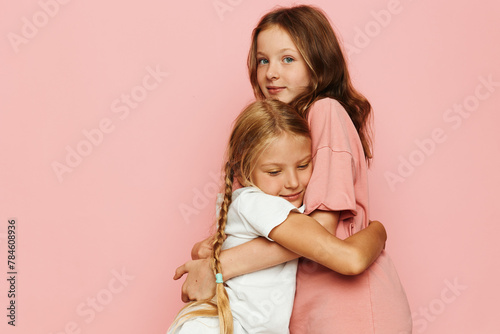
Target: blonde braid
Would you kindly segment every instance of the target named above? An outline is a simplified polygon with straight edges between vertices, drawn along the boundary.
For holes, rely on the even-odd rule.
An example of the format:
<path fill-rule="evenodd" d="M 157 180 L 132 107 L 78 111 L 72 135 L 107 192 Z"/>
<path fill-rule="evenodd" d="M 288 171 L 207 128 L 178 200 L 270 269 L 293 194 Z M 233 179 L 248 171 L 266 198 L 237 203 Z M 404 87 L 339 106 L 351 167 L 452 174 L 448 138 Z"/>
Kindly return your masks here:
<path fill-rule="evenodd" d="M 217 283 L 216 292 L 217 303 L 214 303 L 213 300 L 206 300 L 191 302 L 181 309 L 174 322 L 170 328 L 173 332 L 187 320 L 197 317 L 219 317 L 220 334 L 233 334 L 233 321 L 232 314 L 229 303 L 229 299 L 223 283 Z M 214 271 L 214 280 L 217 273 L 222 273 L 221 264 L 219 259 L 221 251 L 222 245 L 226 237 L 225 228 L 227 221 L 227 216 L 229 207 L 232 201 L 232 189 L 233 185 L 234 169 L 228 160 L 225 166 L 225 174 L 224 197 L 220 210 L 218 221 L 218 228 L 214 238 L 212 254 L 212 267 Z"/>
<path fill-rule="evenodd" d="M 225 166 L 225 184 L 224 199 L 221 205 L 218 220 L 218 227 L 213 245 L 212 256 L 212 263 L 214 274 L 222 273 L 222 268 L 219 257 L 220 255 L 223 243 L 226 237 L 225 230 L 229 207 L 232 201 L 232 193 L 234 172 L 229 160 Z M 217 283 L 216 292 L 218 313 L 219 317 L 220 333 L 223 334 L 233 334 L 233 319 L 227 293 L 223 283 Z"/>

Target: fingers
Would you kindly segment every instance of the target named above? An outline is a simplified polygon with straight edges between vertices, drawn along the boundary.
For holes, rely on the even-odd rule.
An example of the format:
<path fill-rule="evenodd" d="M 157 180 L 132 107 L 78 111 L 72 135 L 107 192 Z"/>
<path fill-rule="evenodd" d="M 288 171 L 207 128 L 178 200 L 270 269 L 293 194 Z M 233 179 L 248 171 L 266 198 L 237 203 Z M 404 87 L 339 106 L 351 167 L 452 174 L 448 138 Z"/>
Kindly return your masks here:
<path fill-rule="evenodd" d="M 187 285 L 184 283 L 181 290 L 181 300 L 185 303 L 187 303 L 191 301 L 189 297 L 185 287 Z"/>
<path fill-rule="evenodd" d="M 188 272 L 185 266 L 185 264 L 182 265 L 176 269 L 173 279 L 176 280 L 180 279 L 184 274 Z"/>
<path fill-rule="evenodd" d="M 215 294 L 215 281 L 213 278 L 213 272 L 210 264 L 210 260 L 204 259 L 196 260 L 189 261 L 176 269 L 174 277 L 176 280 L 180 278 L 185 274 L 187 274 L 181 289 L 181 300 L 186 303 L 191 301 L 209 299 Z"/>
<path fill-rule="evenodd" d="M 194 260 L 199 259 L 199 255 L 200 249 L 202 246 L 203 242 L 197 242 L 193 247 L 191 251 L 191 256 L 192 260 Z"/>

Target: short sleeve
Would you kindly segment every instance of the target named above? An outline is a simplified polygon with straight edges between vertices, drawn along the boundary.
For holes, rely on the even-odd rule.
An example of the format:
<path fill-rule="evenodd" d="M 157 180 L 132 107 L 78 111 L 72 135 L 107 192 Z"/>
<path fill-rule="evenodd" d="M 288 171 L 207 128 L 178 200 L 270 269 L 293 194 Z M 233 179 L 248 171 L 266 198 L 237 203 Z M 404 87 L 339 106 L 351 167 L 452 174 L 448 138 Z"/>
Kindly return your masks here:
<path fill-rule="evenodd" d="M 356 215 L 356 208 L 355 193 L 353 183 L 354 175 L 351 155 L 345 152 L 335 152 L 326 147 L 316 151 L 316 155 L 313 161 L 315 168 L 305 195 L 306 213 L 309 213 L 317 209 L 328 211 L 344 211 L 348 210 Z"/>
<path fill-rule="evenodd" d="M 328 211 L 349 211 L 356 216 L 356 196 L 355 192 L 356 172 L 357 171 L 355 158 L 359 156 L 359 148 L 361 144 L 356 130 L 346 111 L 335 99 L 323 99 L 315 103 L 311 108 L 308 118 L 312 136 L 313 173 L 305 195 L 306 215 L 317 209 Z"/>
<path fill-rule="evenodd" d="M 234 203 L 236 205 L 235 210 L 235 214 L 238 214 L 241 221 L 248 225 L 247 228 L 253 229 L 258 236 L 262 236 L 272 241 L 268 234 L 277 226 L 286 220 L 291 211 L 299 212 L 304 211 L 297 208 L 285 199 L 279 197 L 266 194 L 259 190 L 254 188 L 251 189 L 242 192 Z"/>

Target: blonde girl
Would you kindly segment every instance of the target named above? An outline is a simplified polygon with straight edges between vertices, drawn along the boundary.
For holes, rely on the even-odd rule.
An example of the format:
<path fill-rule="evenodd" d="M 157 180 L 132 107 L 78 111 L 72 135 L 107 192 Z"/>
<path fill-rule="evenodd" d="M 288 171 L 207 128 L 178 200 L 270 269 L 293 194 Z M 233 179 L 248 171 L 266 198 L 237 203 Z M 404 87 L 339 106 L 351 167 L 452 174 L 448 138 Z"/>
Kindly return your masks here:
<path fill-rule="evenodd" d="M 291 104 L 309 123 L 312 136 L 312 148 L 314 171 L 304 199 L 307 214 L 319 221 L 331 232 L 343 239 L 365 230 L 368 224 L 368 193 L 367 166 L 372 157 L 369 123 L 371 107 L 367 99 L 353 87 L 341 46 L 325 14 L 311 5 L 277 9 L 263 16 L 253 32 L 248 61 L 250 79 L 256 98 L 273 98 Z M 347 277 L 315 263 L 304 260 L 300 261 L 297 277 L 297 291 L 290 326 L 291 333 L 411 333 L 412 327 L 411 314 L 405 293 L 391 260 L 384 251 L 371 267 L 360 275 L 353 277 Z M 223 253 L 221 259 L 227 278 L 270 266 L 294 258 L 278 246 L 260 238 L 252 242 Z M 200 285 L 207 270 L 206 261 L 200 259 L 179 267 L 176 277 L 189 271 L 183 290 L 184 298 L 194 299 L 214 293 L 210 284 Z M 203 257 L 208 247 L 206 242 L 202 242 L 193 249 L 194 258 Z"/>
<path fill-rule="evenodd" d="M 169 333 L 287 333 L 294 297 L 297 259 L 225 281 L 220 261 L 221 250 L 238 246 L 260 236 L 283 245 L 293 251 L 319 262 L 332 269 L 348 273 L 366 268 L 377 257 L 371 255 L 381 252 L 385 239 L 385 230 L 381 224 L 370 225 L 371 233 L 377 235 L 379 242 L 367 244 L 367 235 L 361 233 L 354 237 L 344 241 L 336 238 L 311 218 L 302 215 L 304 194 L 312 172 L 311 159 L 311 139 L 307 122 L 288 105 L 276 100 L 254 102 L 242 112 L 235 121 L 227 149 L 227 159 L 224 169 L 224 198 L 220 206 L 217 232 L 214 238 L 211 257 L 212 278 L 217 284 L 215 299 L 190 303 L 180 312 Z M 234 191 L 233 182 L 237 180 L 241 187 Z"/>

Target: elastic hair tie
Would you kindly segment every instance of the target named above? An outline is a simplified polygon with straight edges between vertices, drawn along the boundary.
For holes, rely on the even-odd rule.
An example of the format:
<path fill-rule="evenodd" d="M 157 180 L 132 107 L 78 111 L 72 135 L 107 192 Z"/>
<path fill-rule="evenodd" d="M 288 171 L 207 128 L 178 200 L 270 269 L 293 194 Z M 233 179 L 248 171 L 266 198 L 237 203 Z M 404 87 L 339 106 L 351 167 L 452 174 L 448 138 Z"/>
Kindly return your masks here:
<path fill-rule="evenodd" d="M 223 283 L 223 278 L 221 273 L 218 273 L 214 276 L 216 276 L 216 283 Z"/>

